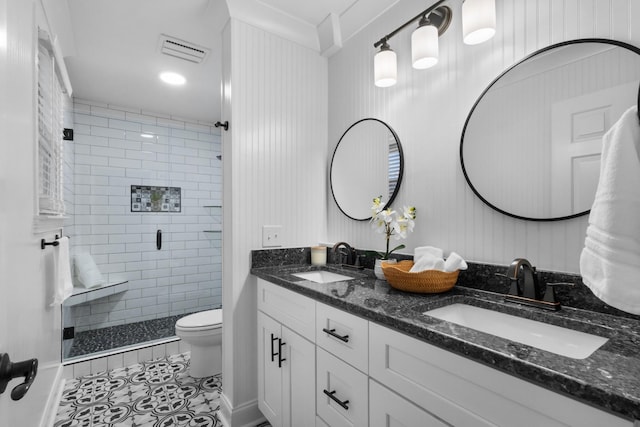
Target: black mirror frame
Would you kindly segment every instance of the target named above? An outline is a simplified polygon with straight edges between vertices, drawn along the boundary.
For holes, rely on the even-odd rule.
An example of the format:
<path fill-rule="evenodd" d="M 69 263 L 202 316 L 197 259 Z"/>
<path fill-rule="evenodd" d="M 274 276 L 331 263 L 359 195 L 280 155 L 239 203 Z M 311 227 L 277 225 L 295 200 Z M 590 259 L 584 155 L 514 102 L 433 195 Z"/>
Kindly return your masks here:
<path fill-rule="evenodd" d="M 467 183 L 475 195 L 484 203 L 491 208 L 500 213 L 513 218 L 530 221 L 541 222 L 547 222 L 565 220 L 576 218 L 591 213 L 589 210 L 566 216 L 547 218 L 532 218 L 518 215 L 502 210 L 485 199 L 472 184 L 465 167 L 463 152 L 463 148 L 465 133 L 471 117 L 476 108 L 487 92 L 506 74 L 517 66 L 538 55 L 553 49 L 573 44 L 588 43 L 600 43 L 613 45 L 625 48 L 639 55 L 640 55 L 640 48 L 624 42 L 616 40 L 599 38 L 583 38 L 562 42 L 547 46 L 532 53 L 506 69 L 488 85 L 478 98 L 471 109 L 465 121 L 461 136 L 459 153 L 461 166 L 464 177 Z M 640 110 L 640 93 L 639 91 L 638 107 Z"/>
<path fill-rule="evenodd" d="M 351 128 L 362 122 L 371 120 L 376 121 L 382 124 L 390 131 L 394 138 L 398 147 L 398 149 L 400 160 L 399 175 L 396 186 L 393 193 L 385 205 L 383 209 L 387 209 L 395 199 L 399 191 L 403 177 L 404 167 L 404 157 L 402 145 L 398 136 L 394 130 L 386 123 L 380 119 L 372 118 L 363 118 L 352 124 L 342 135 L 333 152 L 329 173 L 329 178 L 332 196 L 335 203 L 338 208 L 344 215 L 353 220 L 358 221 L 367 221 L 371 219 L 371 217 L 367 218 L 354 218 L 344 211 L 336 199 L 331 178 L 331 171 L 333 167 L 334 159 L 339 146 L 345 136 Z"/>

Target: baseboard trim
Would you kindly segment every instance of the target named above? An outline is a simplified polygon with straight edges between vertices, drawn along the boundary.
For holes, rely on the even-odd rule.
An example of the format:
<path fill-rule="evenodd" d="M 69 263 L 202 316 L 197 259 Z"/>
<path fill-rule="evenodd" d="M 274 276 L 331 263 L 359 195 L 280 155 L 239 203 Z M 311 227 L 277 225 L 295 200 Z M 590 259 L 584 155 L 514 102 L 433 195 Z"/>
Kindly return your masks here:
<path fill-rule="evenodd" d="M 258 403 L 257 398 L 233 407 L 224 393 L 222 393 L 220 397 L 220 402 L 219 417 L 224 427 L 253 427 L 266 420 L 258 407 Z"/>
<path fill-rule="evenodd" d="M 54 381 L 46 403 L 45 409 L 40 423 L 40 427 L 51 427 L 54 425 L 59 405 L 64 388 L 65 382 L 63 369 L 63 365 L 59 365 L 56 372 Z"/>

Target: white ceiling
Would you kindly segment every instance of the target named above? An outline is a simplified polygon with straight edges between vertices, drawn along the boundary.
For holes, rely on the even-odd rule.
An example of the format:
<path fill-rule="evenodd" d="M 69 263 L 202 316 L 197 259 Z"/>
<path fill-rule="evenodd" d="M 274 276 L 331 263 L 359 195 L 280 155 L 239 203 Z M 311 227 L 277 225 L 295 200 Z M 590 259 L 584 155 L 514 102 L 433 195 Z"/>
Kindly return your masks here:
<path fill-rule="evenodd" d="M 337 16 L 339 40 L 330 41 L 337 47 L 399 0 L 226 0 L 189 0 L 67 0 L 71 28 L 70 35 L 60 37 L 66 63 L 76 97 L 192 119 L 214 122 L 220 119 L 220 69 L 221 33 L 229 15 L 318 51 L 324 49 L 318 35 L 318 28 L 329 14 Z M 211 53 L 204 63 L 196 64 L 161 54 L 157 46 L 162 33 L 211 49 Z M 179 72 L 187 78 L 187 84 L 181 87 L 170 87 L 158 80 L 158 73 L 168 70 Z M 56 8 L 50 7 L 47 15 L 59 15 L 60 3 Z M 44 0 L 45 6 L 53 1 Z"/>

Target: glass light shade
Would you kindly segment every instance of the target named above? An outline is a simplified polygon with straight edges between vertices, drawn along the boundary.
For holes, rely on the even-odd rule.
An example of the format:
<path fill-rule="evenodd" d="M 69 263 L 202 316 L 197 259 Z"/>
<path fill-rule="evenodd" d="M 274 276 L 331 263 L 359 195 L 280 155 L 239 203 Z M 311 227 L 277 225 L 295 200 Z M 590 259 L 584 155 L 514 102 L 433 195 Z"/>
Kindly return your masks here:
<path fill-rule="evenodd" d="M 495 0 L 465 0 L 462 5 L 462 17 L 463 39 L 465 44 L 472 45 L 478 44 L 490 39 L 495 33 L 496 23 Z"/>
<path fill-rule="evenodd" d="M 397 81 L 397 60 L 395 52 L 390 49 L 383 49 L 376 53 L 374 60 L 374 77 L 375 85 L 379 87 L 386 87 L 393 86 Z"/>
<path fill-rule="evenodd" d="M 413 68 L 418 69 L 425 69 L 434 66 L 438 61 L 439 50 L 438 41 L 438 31 L 436 27 L 432 25 L 424 25 L 419 27 L 413 32 L 411 37 L 412 59 Z"/>

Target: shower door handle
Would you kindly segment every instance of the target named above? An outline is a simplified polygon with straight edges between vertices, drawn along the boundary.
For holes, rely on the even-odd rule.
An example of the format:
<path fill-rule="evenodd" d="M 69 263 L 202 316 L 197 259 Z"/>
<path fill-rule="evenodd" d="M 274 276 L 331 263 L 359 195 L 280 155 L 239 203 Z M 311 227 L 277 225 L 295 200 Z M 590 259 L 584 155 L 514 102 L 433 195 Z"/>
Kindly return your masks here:
<path fill-rule="evenodd" d="M 161 250 L 162 244 L 162 230 L 160 229 L 158 229 L 156 235 L 156 244 L 157 250 Z"/>

